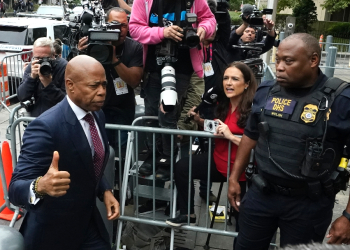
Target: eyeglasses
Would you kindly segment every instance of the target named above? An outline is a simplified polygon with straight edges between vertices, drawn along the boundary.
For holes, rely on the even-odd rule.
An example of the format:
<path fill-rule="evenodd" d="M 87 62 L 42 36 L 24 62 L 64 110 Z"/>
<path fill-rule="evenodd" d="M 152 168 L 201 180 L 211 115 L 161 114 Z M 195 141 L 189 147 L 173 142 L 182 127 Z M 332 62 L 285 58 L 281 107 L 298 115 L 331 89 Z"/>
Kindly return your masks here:
<path fill-rule="evenodd" d="M 50 58 L 50 56 L 45 56 L 47 57 L 34 57 L 31 59 L 36 60 L 40 60 L 46 58 Z"/>

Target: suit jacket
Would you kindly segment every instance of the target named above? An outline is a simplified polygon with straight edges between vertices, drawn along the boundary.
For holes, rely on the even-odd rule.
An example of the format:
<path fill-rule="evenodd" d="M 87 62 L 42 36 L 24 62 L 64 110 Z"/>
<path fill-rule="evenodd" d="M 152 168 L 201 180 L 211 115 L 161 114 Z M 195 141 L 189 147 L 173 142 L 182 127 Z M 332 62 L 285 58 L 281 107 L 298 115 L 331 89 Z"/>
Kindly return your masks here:
<path fill-rule="evenodd" d="M 90 220 L 94 219 L 102 237 L 109 243 L 108 233 L 96 206 L 96 196 L 102 195 L 105 190 L 111 188 L 103 175 L 97 183 L 95 179 L 91 150 L 88 141 L 79 121 L 65 98 L 55 106 L 30 123 L 23 136 L 23 144 L 17 165 L 13 173 L 9 188 L 9 199 L 15 205 L 25 207 L 27 211 L 20 229 L 25 241 L 26 250 L 63 250 L 78 249 L 85 237 Z M 31 182 L 39 176 L 45 175 L 51 163 L 54 150 L 59 152 L 59 170 L 70 172 L 71 183 L 66 195 L 57 198 L 46 196 L 35 205 L 29 204 L 29 191 Z M 106 153 L 104 163 L 105 168 L 109 155 L 109 148 L 106 133 L 104 129 L 105 125 L 104 116 L 102 111 L 92 112 L 99 126 Z"/>

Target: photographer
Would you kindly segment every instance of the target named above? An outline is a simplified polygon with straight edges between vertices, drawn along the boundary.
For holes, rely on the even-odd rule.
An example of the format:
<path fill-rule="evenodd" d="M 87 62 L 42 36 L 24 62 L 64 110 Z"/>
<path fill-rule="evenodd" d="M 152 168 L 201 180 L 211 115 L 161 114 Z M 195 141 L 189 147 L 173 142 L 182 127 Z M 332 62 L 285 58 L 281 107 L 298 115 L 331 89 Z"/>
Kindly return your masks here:
<path fill-rule="evenodd" d="M 131 7 L 123 0 L 106 0 L 102 1 L 102 6 L 105 11 L 111 10 L 110 9 L 115 7 L 119 7 L 123 9 L 129 13 L 131 13 Z"/>
<path fill-rule="evenodd" d="M 227 49 L 228 53 L 228 61 L 230 62 L 244 60 L 248 58 L 253 58 L 249 55 L 247 50 L 237 48 L 233 48 L 232 45 L 242 45 L 244 44 L 260 42 L 256 40 L 257 34 L 256 36 L 257 31 L 256 27 L 249 25 L 249 18 L 252 13 L 248 11 L 246 12 L 243 7 L 242 15 L 243 24 L 236 29 L 231 32 Z M 263 54 L 268 51 L 273 47 L 276 35 L 274 28 L 274 23 L 271 19 L 263 18 L 263 22 L 265 27 L 266 27 L 267 33 L 266 39 L 264 41 L 264 45 L 261 52 L 256 56 Z"/>
<path fill-rule="evenodd" d="M 198 49 L 199 45 L 192 49 L 179 47 L 186 41 L 183 33 L 187 23 L 183 17 L 186 16 L 186 0 L 135 0 L 133 4 L 133 13 L 130 19 L 130 35 L 136 40 L 142 43 L 144 47 L 143 53 L 144 53 L 145 76 L 143 88 L 145 93 L 145 115 L 150 116 L 159 115 L 159 125 L 164 128 L 176 129 L 180 105 L 185 95 L 190 81 L 191 76 L 195 71 L 201 79 L 203 76 L 203 66 L 202 68 L 203 56 L 202 51 Z M 177 103 L 172 111 L 165 112 L 163 105 L 160 105 L 160 96 L 162 87 L 161 80 L 161 69 L 165 66 L 157 64 L 157 58 L 164 56 L 157 52 L 162 43 L 171 44 L 171 49 L 178 50 L 178 54 L 173 57 L 177 61 L 172 63 L 175 72 L 177 99 Z M 215 19 L 208 6 L 205 0 L 195 0 L 191 2 L 190 12 L 197 15 L 197 20 L 190 28 L 197 28 L 196 33 L 200 42 L 212 35 L 215 29 Z M 171 139 L 170 135 L 162 135 L 162 155 L 160 159 L 166 165 L 163 169 L 159 169 L 156 175 L 156 179 L 167 179 L 164 177 L 169 176 L 171 147 Z M 175 16 L 182 16 L 181 20 L 176 20 Z M 163 20 L 158 20 L 159 15 Z M 145 6 L 149 8 L 145 10 Z M 162 6 L 161 10 L 158 6 Z"/>
<path fill-rule="evenodd" d="M 108 84 L 107 87 L 106 99 L 103 108 L 106 118 L 106 123 L 116 124 L 131 125 L 135 114 L 135 103 L 134 88 L 138 86 L 141 81 L 143 71 L 142 66 L 142 46 L 137 42 L 128 37 L 127 38 L 128 26 L 127 14 L 122 8 L 114 7 L 109 10 L 106 14 L 107 22 L 117 21 L 117 22 L 121 23 L 121 30 L 119 42 L 113 42 L 114 50 L 112 65 L 104 65 Z M 116 130 L 107 130 L 107 133 L 110 145 L 115 149 L 117 148 L 118 138 L 117 139 L 118 133 Z M 88 46 L 88 37 L 84 37 L 79 40 L 78 48 L 81 54 Z M 122 145 L 126 144 L 127 138 L 127 131 L 121 131 L 121 143 Z"/>
<path fill-rule="evenodd" d="M 215 33 L 210 37 L 204 40 L 203 45 L 204 62 L 205 68 L 204 76 L 205 84 L 205 93 L 211 88 L 217 86 L 221 86 L 224 72 L 227 67 L 228 63 L 226 60 L 227 52 L 226 47 L 228 43 L 230 34 L 230 16 L 228 11 L 222 3 L 216 4 L 216 0 L 207 0 L 211 10 L 215 16 L 217 23 L 217 29 Z M 211 107 L 208 108 L 206 107 L 199 113 L 208 119 L 214 119 L 214 109 Z"/>
<path fill-rule="evenodd" d="M 218 2 L 218 4 L 216 0 L 207 0 L 210 9 L 215 16 L 217 23 L 217 29 L 215 33 L 210 37 L 204 40 L 203 44 L 204 66 L 205 93 L 207 93 L 210 88 L 217 86 L 221 86 L 223 78 L 224 72 L 227 67 L 226 57 L 227 53 L 226 46 L 228 42 L 231 29 L 230 28 L 230 17 L 229 13 L 227 9 L 227 2 Z M 216 106 L 203 106 L 199 111 L 202 118 L 209 119 L 214 119 L 215 117 L 214 111 Z M 206 199 L 207 185 L 207 181 L 200 181 L 199 194 L 201 198 Z M 210 191 L 209 201 L 211 203 L 216 201 L 216 196 Z M 199 105 L 198 101 L 195 105 Z"/>
<path fill-rule="evenodd" d="M 56 60 L 54 56 L 55 52 L 53 44 L 55 42 L 45 37 L 37 39 L 34 43 L 33 48 L 33 58 L 31 64 L 25 69 L 22 81 L 17 90 L 17 95 L 20 102 L 31 100 L 34 96 L 34 102 L 26 108 L 32 117 L 37 117 L 45 111 L 54 106 L 64 98 L 66 94 L 64 78 L 65 70 L 67 63 L 66 59 L 58 58 Z"/>
<path fill-rule="evenodd" d="M 62 58 L 62 41 L 58 38 L 56 39 L 55 40 L 53 44 L 55 52 L 55 58 Z"/>
<path fill-rule="evenodd" d="M 224 139 L 215 139 L 215 147 L 213 152 L 208 152 L 201 154 L 192 156 L 192 178 L 190 187 L 188 186 L 189 180 L 189 161 L 188 157 L 182 159 L 175 164 L 175 181 L 178 192 L 178 198 L 180 213 L 177 217 L 166 220 L 166 223 L 172 226 L 177 227 L 187 223 L 188 215 L 188 206 L 190 206 L 190 223 L 195 223 L 196 219 L 194 212 L 194 188 L 193 179 L 208 180 L 208 172 L 206 167 L 208 164 L 208 154 L 213 153 L 211 160 L 210 181 L 225 182 L 227 178 L 227 163 L 229 151 L 227 140 L 231 141 L 231 152 L 230 166 L 232 167 L 235 160 L 237 148 L 240 143 L 241 139 L 234 135 L 242 134 L 250 112 L 257 85 L 253 72 L 246 64 L 239 62 L 231 63 L 224 73 L 219 101 L 216 114 L 217 121 L 221 124 L 216 128 L 215 134 Z M 188 114 L 194 115 L 194 119 L 200 126 L 204 126 L 204 121 L 198 114 L 193 112 L 194 107 Z M 191 195 L 190 204 L 188 204 L 188 189 L 191 188 Z M 245 181 L 245 175 L 240 176 L 240 181 Z"/>

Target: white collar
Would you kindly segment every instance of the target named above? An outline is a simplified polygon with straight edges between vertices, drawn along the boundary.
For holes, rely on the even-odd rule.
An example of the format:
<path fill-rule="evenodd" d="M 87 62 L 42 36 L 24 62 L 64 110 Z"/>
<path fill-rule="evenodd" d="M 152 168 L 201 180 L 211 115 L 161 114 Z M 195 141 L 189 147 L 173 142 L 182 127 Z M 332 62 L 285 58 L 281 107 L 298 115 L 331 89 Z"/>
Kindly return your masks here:
<path fill-rule="evenodd" d="M 67 100 L 69 104 L 76 116 L 78 120 L 82 120 L 86 115 L 86 114 L 90 113 L 93 114 L 89 111 L 90 112 L 87 112 L 78 106 L 70 99 L 68 95 L 67 96 Z"/>

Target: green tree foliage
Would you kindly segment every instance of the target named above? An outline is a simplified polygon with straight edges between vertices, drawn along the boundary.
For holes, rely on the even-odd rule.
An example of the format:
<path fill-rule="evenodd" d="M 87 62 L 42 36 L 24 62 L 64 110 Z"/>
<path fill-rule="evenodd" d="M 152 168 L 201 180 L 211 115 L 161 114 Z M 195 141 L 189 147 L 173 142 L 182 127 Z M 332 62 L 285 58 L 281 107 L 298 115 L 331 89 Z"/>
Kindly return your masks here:
<path fill-rule="evenodd" d="M 293 16 L 296 17 L 296 32 L 303 32 L 307 33 L 311 31 L 312 30 L 311 25 L 313 23 L 317 21 L 317 16 L 315 3 L 311 0 L 302 0 L 294 7 L 293 12 Z"/>
<path fill-rule="evenodd" d="M 278 0 L 277 7 L 277 13 L 288 8 L 293 9 L 298 3 L 302 1 L 303 0 Z"/>
<path fill-rule="evenodd" d="M 321 6 L 326 9 L 327 9 L 328 12 L 332 13 L 346 8 L 350 4 L 350 0 L 325 0 L 323 4 Z"/>
<path fill-rule="evenodd" d="M 331 27 L 327 29 L 327 33 L 328 35 L 332 35 L 333 37 L 344 38 L 349 38 L 350 36 L 350 23 L 346 22 L 340 22 L 338 23 L 334 23 Z"/>
<path fill-rule="evenodd" d="M 231 11 L 236 11 L 234 10 L 240 11 L 240 7 L 242 3 L 242 0 L 229 0 L 230 8 Z M 255 4 L 255 0 L 244 0 L 243 3 L 244 4 Z"/>

